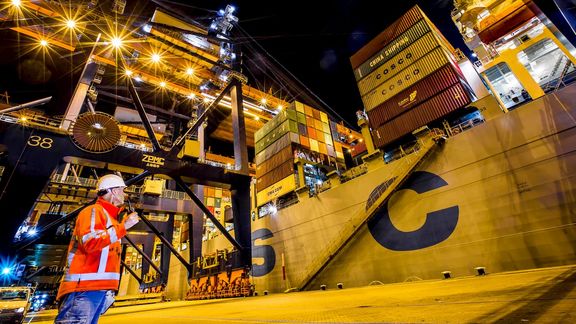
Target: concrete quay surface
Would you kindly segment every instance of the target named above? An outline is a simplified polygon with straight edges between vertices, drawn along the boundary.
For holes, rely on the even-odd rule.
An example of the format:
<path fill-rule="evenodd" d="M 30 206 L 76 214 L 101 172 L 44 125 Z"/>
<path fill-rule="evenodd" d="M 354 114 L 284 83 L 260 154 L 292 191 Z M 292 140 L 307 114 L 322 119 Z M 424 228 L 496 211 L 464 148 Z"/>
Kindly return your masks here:
<path fill-rule="evenodd" d="M 576 323 L 576 265 L 558 267 L 492 274 L 484 276 L 445 279 L 370 286 L 358 288 L 331 289 L 314 291 L 261 295 L 256 297 L 193 301 L 176 301 L 152 304 L 111 308 L 98 323 L 153 323 L 158 324 L 181 323 Z M 25 323 L 51 323 L 56 314 L 55 309 L 29 314 Z"/>

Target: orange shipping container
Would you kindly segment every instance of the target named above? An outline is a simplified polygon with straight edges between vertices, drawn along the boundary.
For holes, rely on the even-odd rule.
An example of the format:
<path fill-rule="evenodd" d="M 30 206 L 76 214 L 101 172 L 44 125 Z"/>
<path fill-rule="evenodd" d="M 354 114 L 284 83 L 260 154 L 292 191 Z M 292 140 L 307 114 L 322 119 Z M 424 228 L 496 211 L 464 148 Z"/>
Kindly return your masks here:
<path fill-rule="evenodd" d="M 308 126 L 307 128 L 308 132 L 308 136 L 313 139 L 316 139 L 316 130 L 312 127 Z"/>
<path fill-rule="evenodd" d="M 318 110 L 314 109 L 313 110 L 313 117 L 316 119 L 320 119 L 320 112 Z"/>
<path fill-rule="evenodd" d="M 310 138 L 300 135 L 300 144 L 305 147 L 308 148 L 310 148 L 309 139 Z"/>

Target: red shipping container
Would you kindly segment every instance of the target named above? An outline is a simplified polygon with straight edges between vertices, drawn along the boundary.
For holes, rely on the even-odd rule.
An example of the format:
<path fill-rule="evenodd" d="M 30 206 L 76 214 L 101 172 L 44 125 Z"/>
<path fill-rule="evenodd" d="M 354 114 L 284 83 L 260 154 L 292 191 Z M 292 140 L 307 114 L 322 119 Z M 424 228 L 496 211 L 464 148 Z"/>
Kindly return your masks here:
<path fill-rule="evenodd" d="M 429 76 L 403 91 L 371 110 L 367 112 L 371 129 L 375 129 L 401 114 L 418 105 L 428 99 L 459 82 L 462 78 L 460 74 L 454 70 L 451 64 L 447 64 Z"/>
<path fill-rule="evenodd" d="M 458 83 L 424 102 L 418 106 L 382 125 L 372 132 L 372 136 L 374 141 L 375 146 L 380 148 L 421 127 L 439 119 L 453 111 L 468 105 L 471 101 L 470 95 L 462 84 Z"/>

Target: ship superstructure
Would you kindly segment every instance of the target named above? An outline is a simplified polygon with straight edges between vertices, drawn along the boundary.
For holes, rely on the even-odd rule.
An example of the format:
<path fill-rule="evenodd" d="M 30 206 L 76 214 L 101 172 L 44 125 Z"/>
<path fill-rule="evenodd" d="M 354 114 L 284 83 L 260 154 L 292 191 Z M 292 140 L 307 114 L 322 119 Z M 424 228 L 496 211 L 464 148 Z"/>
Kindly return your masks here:
<path fill-rule="evenodd" d="M 455 1 L 455 8 L 452 14 L 453 20 L 460 31 L 466 44 L 478 59 L 477 68 L 495 96 L 499 99 L 504 109 L 510 109 L 523 102 L 539 98 L 548 92 L 564 85 L 565 81 L 572 79 L 576 61 L 574 45 L 561 41 L 565 38 L 558 34 L 557 29 L 541 11 L 533 1 L 511 0 L 475 0 L 473 1 Z"/>

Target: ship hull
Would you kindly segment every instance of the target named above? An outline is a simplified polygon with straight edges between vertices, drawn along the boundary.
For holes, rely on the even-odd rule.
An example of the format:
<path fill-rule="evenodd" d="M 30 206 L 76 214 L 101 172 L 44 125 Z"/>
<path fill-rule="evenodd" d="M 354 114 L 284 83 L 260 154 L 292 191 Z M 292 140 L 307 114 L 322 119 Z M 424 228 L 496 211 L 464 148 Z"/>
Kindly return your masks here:
<path fill-rule="evenodd" d="M 375 282 L 389 283 L 423 279 L 443 278 L 443 271 L 450 271 L 452 276 L 465 276 L 477 274 L 477 267 L 485 267 L 487 273 L 563 265 L 576 263 L 576 102 L 576 86 L 570 86 L 449 139 L 444 145 L 436 147 L 404 184 L 357 232 L 355 236 L 340 248 L 333 250 L 345 239 L 343 227 L 350 226 L 354 216 L 366 210 L 366 203 L 373 190 L 383 183 L 394 180 L 394 171 L 402 159 L 389 164 L 371 162 L 368 173 L 310 198 L 300 196 L 299 203 L 253 222 L 253 273 L 256 290 L 283 291 L 290 288 L 319 289 L 321 284 L 334 288 L 339 282 L 346 286 L 363 286 Z"/>

